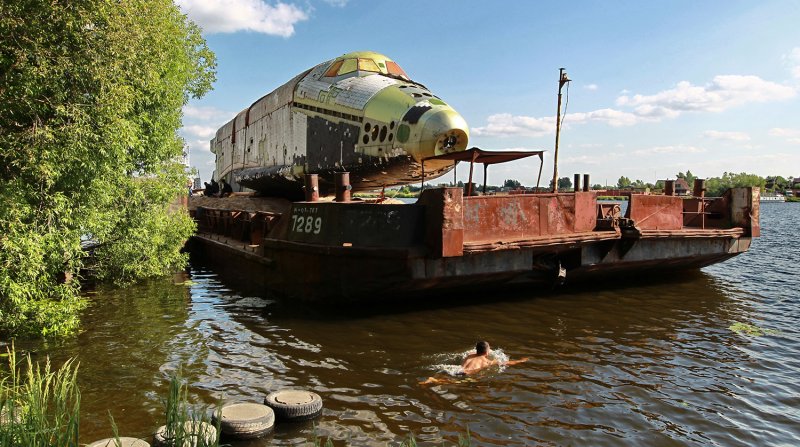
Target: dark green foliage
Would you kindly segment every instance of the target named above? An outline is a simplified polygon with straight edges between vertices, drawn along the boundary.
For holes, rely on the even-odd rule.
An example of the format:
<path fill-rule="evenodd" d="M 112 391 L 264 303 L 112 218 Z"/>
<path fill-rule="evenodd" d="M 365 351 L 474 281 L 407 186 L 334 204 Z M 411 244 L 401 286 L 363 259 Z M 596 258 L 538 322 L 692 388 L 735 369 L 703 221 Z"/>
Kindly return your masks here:
<path fill-rule="evenodd" d="M 0 119 L 0 325 L 0 333 L 15 335 L 65 334 L 77 328 L 77 313 L 84 304 L 78 297 L 78 282 L 66 280 L 82 271 L 121 283 L 161 273 L 185 261 L 178 251 L 194 226 L 184 213 L 169 211 L 169 203 L 183 194 L 187 177 L 178 161 L 184 146 L 176 131 L 181 125 L 181 110 L 190 97 L 199 97 L 209 90 L 214 78 L 214 58 L 197 29 L 169 0 L 39 2 L 24 0 L 0 3 Z M 80 245 L 87 238 L 98 244 L 90 270 L 85 270 L 88 253 Z"/>

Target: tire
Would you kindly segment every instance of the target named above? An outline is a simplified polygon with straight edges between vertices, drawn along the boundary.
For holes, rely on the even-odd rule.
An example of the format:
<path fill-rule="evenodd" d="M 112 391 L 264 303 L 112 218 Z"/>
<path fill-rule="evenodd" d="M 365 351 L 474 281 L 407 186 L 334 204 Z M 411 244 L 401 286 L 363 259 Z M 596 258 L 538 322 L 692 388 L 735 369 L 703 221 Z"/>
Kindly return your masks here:
<path fill-rule="evenodd" d="M 143 440 L 135 438 L 127 437 L 119 437 L 120 444 L 119 445 L 121 447 L 150 447 L 149 443 Z M 107 438 L 87 445 L 87 447 L 117 447 L 116 438 Z"/>
<path fill-rule="evenodd" d="M 273 410 L 269 407 L 264 405 L 253 403 L 237 403 L 222 407 L 221 412 L 221 419 L 219 423 L 221 434 L 227 438 L 238 439 L 251 439 L 261 437 L 270 434 L 274 428 L 275 416 Z M 217 424 L 217 413 L 212 418 L 213 423 Z"/>
<path fill-rule="evenodd" d="M 309 420 L 317 417 L 322 413 L 323 405 L 322 400 L 319 395 L 310 391 L 302 390 L 280 390 L 265 396 L 264 404 L 272 408 L 278 420 L 295 421 Z"/>
<path fill-rule="evenodd" d="M 216 441 L 217 437 L 216 427 L 206 422 L 194 421 L 187 421 L 184 425 L 186 436 L 181 446 L 175 446 L 175 439 L 167 439 L 166 434 L 166 426 L 159 427 L 154 435 L 153 447 L 196 447 L 204 445 L 200 440 L 200 433 L 204 435 L 206 445 L 211 445 Z"/>

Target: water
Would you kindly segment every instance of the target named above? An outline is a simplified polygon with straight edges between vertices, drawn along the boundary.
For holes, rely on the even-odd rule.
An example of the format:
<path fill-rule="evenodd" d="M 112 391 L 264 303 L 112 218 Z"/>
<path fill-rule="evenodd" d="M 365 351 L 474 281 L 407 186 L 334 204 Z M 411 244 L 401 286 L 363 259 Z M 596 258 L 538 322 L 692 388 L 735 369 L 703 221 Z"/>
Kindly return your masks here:
<path fill-rule="evenodd" d="M 308 388 L 323 396 L 324 415 L 314 423 L 278 424 L 272 437 L 239 446 L 306 445 L 315 435 L 334 438 L 338 445 L 396 445 L 412 432 L 420 444 L 450 444 L 469 429 L 474 445 L 561 445 L 736 446 L 800 444 L 800 356 L 797 262 L 800 258 L 800 203 L 778 203 L 762 205 L 762 237 L 755 241 L 750 252 L 699 272 L 684 273 L 668 280 L 626 280 L 613 284 L 564 289 L 557 294 L 495 292 L 461 302 L 451 295 L 446 305 L 348 309 L 290 307 L 228 285 L 213 271 L 195 264 L 186 273 L 120 290 L 98 290 L 83 318 L 84 331 L 73 339 L 56 343 L 17 345 L 58 361 L 74 355 L 80 360 L 83 443 L 109 436 L 108 411 L 114 416 L 122 434 L 149 438 L 158 424 L 169 375 L 180 368 L 191 384 L 193 401 L 210 405 L 220 401 L 261 401 L 267 392 L 284 387 Z M 527 363 L 489 371 L 472 381 L 421 387 L 418 382 L 454 366 L 479 338 L 488 340 L 499 354 L 512 358 L 531 357 Z M 768 331 L 762 336 L 746 336 L 729 329 L 740 322 Z"/>

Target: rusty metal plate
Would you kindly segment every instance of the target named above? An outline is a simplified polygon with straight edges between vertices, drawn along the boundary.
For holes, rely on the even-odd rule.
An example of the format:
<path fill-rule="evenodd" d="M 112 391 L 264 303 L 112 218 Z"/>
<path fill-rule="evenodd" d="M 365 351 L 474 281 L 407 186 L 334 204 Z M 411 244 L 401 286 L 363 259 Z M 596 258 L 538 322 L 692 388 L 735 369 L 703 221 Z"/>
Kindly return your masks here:
<path fill-rule="evenodd" d="M 634 222 L 637 228 L 644 230 L 677 230 L 683 228 L 683 198 L 675 196 L 647 195 L 632 194 L 630 198 L 628 213 L 630 217 Z"/>

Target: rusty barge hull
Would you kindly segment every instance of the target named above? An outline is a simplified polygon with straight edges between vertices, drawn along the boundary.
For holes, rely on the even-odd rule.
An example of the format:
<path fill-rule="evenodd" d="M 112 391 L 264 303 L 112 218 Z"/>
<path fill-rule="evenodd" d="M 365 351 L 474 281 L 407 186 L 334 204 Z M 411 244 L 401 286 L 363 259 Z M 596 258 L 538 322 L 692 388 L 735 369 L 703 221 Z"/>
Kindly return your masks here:
<path fill-rule="evenodd" d="M 193 211 L 200 230 L 191 243 L 195 254 L 235 269 L 244 280 L 278 296 L 307 301 L 358 301 L 394 297 L 409 298 L 434 296 L 454 290 L 475 290 L 527 284 L 546 291 L 559 284 L 653 272 L 696 269 L 728 259 L 748 249 L 753 237 L 759 236 L 757 188 L 737 188 L 718 199 L 667 196 L 632 195 L 625 215 L 612 205 L 598 203 L 593 192 L 466 197 L 458 187 L 425 190 L 416 204 L 387 204 L 316 202 L 294 202 L 285 213 L 246 211 L 200 207 Z"/>

